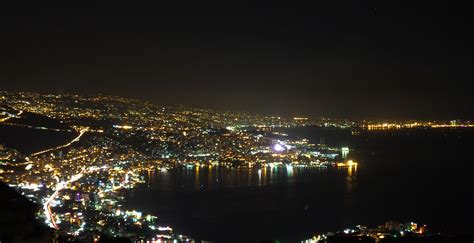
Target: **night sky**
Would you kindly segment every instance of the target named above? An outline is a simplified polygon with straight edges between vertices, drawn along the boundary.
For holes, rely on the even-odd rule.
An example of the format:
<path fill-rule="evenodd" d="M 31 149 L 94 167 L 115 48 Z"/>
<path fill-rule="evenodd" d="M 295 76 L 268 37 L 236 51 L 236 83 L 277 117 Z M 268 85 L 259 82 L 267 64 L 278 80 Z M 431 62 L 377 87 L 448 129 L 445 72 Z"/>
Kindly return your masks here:
<path fill-rule="evenodd" d="M 397 119 L 401 118 L 474 119 L 473 72 L 473 7 L 463 2 L 438 4 L 430 2 L 413 4 L 408 1 L 339 1 L 309 5 L 276 4 L 271 1 L 249 4 L 238 1 L 226 5 L 204 4 L 196 0 L 193 5 L 180 1 L 174 5 L 87 5 L 66 6 L 23 5 L 4 7 L 0 10 L 1 51 L 0 58 L 0 90 L 45 92 L 52 93 L 106 94 L 145 99 L 157 104 L 181 104 L 220 109 L 238 110 L 268 114 L 325 117 Z"/>

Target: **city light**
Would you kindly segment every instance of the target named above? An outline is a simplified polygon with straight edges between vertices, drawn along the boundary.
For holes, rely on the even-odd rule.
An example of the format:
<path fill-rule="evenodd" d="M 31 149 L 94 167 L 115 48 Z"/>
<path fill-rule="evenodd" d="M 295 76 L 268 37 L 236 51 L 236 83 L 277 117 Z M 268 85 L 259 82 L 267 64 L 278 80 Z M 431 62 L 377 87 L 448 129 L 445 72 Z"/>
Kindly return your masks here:
<path fill-rule="evenodd" d="M 198 178 L 208 171 L 218 173 L 223 169 L 236 171 L 249 170 L 247 182 L 261 188 L 273 183 L 272 176 L 284 176 L 291 181 L 303 170 L 310 168 L 329 170 L 347 170 L 348 180 L 356 179 L 358 166 L 364 165 L 364 161 L 356 162 L 349 153 L 357 150 L 346 146 L 334 147 L 319 141 L 313 141 L 307 138 L 294 138 L 283 129 L 307 126 L 352 129 L 351 136 L 362 136 L 359 131 L 383 129 L 410 129 L 418 127 L 432 128 L 470 126 L 469 122 L 455 121 L 445 124 L 441 122 L 422 122 L 378 123 L 367 121 L 358 123 L 342 120 L 256 116 L 235 112 L 220 112 L 182 107 L 165 108 L 137 101 L 107 96 L 91 97 L 71 96 L 53 97 L 37 94 L 27 94 L 3 93 L 2 96 L 8 96 L 8 104 L 15 112 L 7 113 L 8 120 L 2 112 L 3 126 L 12 126 L 44 131 L 58 136 L 65 135 L 62 143 L 51 143 L 45 140 L 41 151 L 25 154 L 5 146 L 0 146 L 0 178 L 34 202 L 42 205 L 38 215 L 49 226 L 71 236 L 93 235 L 102 230 L 114 229 L 113 235 L 129 235 L 128 229 L 133 228 L 137 239 L 150 231 L 155 236 L 164 239 L 178 239 L 170 226 L 159 225 L 159 217 L 143 213 L 138 209 L 127 208 L 126 195 L 140 185 L 149 183 L 150 178 L 174 176 L 174 169 L 182 168 L 196 175 L 196 190 L 207 190 L 208 186 Z M 27 125 L 14 123 L 17 117 L 26 115 L 23 111 L 33 113 L 59 121 L 57 127 L 42 125 Z M 412 232 L 424 232 L 425 228 L 415 225 L 401 231 L 406 235 L 408 230 Z M 120 121 L 120 125 L 102 125 L 100 121 Z M 218 185 L 223 182 L 223 178 L 211 178 Z M 350 235 L 355 233 L 354 229 L 346 229 L 344 233 Z M 81 104 L 73 109 L 67 104 Z"/>
<path fill-rule="evenodd" d="M 275 144 L 273 148 L 276 152 L 281 152 L 285 150 L 285 147 L 283 145 L 279 144 Z"/>

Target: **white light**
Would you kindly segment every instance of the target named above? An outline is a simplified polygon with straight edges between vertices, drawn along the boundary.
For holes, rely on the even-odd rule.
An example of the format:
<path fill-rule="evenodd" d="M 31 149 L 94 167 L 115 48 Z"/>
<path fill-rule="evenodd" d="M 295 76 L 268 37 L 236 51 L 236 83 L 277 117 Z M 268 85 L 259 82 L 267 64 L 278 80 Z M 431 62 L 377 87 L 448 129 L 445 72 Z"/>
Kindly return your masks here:
<path fill-rule="evenodd" d="M 161 231 L 170 231 L 173 229 L 171 227 L 167 226 L 165 227 L 158 227 L 158 230 Z"/>
<path fill-rule="evenodd" d="M 284 151 L 285 150 L 285 146 L 284 148 L 281 144 L 275 144 L 273 148 L 275 151 L 280 152 Z"/>

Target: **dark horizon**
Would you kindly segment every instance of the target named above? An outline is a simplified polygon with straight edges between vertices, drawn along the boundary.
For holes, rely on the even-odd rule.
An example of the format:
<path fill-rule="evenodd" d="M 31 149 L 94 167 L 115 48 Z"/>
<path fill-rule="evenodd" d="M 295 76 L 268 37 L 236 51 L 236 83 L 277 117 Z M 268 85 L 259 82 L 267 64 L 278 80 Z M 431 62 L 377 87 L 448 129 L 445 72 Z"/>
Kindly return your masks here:
<path fill-rule="evenodd" d="M 19 5 L 3 9 L 1 20 L 3 37 L 0 41 L 2 48 L 0 79 L 2 90 L 53 93 L 101 94 L 137 98 L 162 105 L 179 104 L 217 109 L 246 111 L 254 113 L 289 116 L 329 117 L 359 119 L 369 118 L 390 119 L 474 119 L 474 100 L 471 93 L 473 77 L 473 63 L 472 7 L 458 3 L 405 4 L 392 2 L 363 1 L 359 3 L 346 2 L 306 5 L 255 4 L 172 6 L 78 6 L 74 8 Z"/>

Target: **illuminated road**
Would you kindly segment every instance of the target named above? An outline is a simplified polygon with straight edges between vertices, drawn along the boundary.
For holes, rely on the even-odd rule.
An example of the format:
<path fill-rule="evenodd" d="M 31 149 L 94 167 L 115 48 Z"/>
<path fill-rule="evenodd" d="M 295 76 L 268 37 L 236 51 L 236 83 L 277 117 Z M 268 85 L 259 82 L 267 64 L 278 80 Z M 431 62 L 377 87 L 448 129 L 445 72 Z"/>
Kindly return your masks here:
<path fill-rule="evenodd" d="M 59 227 L 56 223 L 51 210 L 51 204 L 54 199 L 58 196 L 59 192 L 68 186 L 68 184 L 69 184 L 78 180 L 85 174 L 83 173 L 87 173 L 95 171 L 102 169 L 107 169 L 107 167 L 103 167 L 97 168 L 93 167 L 93 168 L 84 169 L 79 173 L 74 175 L 67 181 L 60 182 L 56 185 L 56 189 L 52 195 L 47 199 L 43 206 L 44 213 L 47 218 L 47 222 L 49 222 L 50 226 L 54 227 L 58 231 Z"/>
<path fill-rule="evenodd" d="M 79 135 L 68 143 L 63 145 L 52 148 L 45 150 L 34 153 L 29 156 L 35 156 L 52 151 L 64 148 L 69 146 L 78 141 L 83 135 L 85 133 L 90 129 L 88 128 L 83 128 L 85 129 L 81 129 Z"/>
<path fill-rule="evenodd" d="M 79 173 L 75 175 L 71 176 L 71 177 L 68 181 L 58 182 L 55 189 L 54 193 L 47 199 L 43 206 L 44 213 L 47 218 L 47 222 L 58 231 L 59 227 L 56 223 L 51 210 L 51 204 L 58 195 L 60 191 L 67 187 L 69 184 L 78 180 L 83 176 L 83 173 L 90 172 L 98 169 L 94 168 L 90 168 L 88 169 L 84 169 Z M 34 153 L 30 155 L 31 157 L 35 156 L 52 151 L 60 149 L 67 147 L 80 140 L 80 139 L 90 128 L 84 128 L 79 131 L 79 135 L 69 142 L 63 145 L 48 149 Z M 29 158 L 26 158 L 28 164 L 30 162 Z"/>
<path fill-rule="evenodd" d="M 14 117 L 12 116 L 8 116 L 8 117 L 0 119 L 0 122 L 5 122 L 10 119 Z M 16 117 L 19 117 L 23 112 L 24 111 L 19 111 L 16 115 Z"/>
<path fill-rule="evenodd" d="M 61 190 L 65 188 L 70 183 L 76 181 L 82 177 L 83 176 L 82 172 L 71 177 L 71 179 L 65 182 L 60 182 L 57 184 L 55 192 L 51 195 L 45 203 L 43 209 L 44 207 L 44 212 L 48 219 L 48 220 L 53 227 L 57 230 L 59 229 L 58 225 L 56 223 L 54 218 L 53 217 L 51 209 L 51 203 Z"/>

